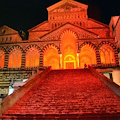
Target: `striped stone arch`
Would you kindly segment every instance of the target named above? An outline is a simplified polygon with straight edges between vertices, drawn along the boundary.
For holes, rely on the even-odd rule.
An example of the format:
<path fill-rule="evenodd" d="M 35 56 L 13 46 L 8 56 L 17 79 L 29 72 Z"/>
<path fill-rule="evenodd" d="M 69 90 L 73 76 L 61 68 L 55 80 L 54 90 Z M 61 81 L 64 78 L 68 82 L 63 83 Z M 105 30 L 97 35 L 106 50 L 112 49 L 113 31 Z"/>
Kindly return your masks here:
<path fill-rule="evenodd" d="M 10 49 L 9 47 L 8 54 L 9 54 L 8 59 L 8 67 L 11 68 L 16 68 L 17 66 L 17 68 L 20 67 L 21 67 L 22 59 L 22 55 L 24 52 L 24 51 L 19 45 L 16 45 L 12 46 Z"/>
<path fill-rule="evenodd" d="M 82 43 L 82 44 L 78 46 L 78 48 L 79 52 L 84 45 L 88 45 L 88 44 L 92 46 L 93 48 L 93 49 L 97 50 L 97 49 L 96 45 L 90 42 L 86 42 Z"/>
<path fill-rule="evenodd" d="M 0 50 L 3 50 L 6 54 L 7 52 L 7 51 L 4 47 L 0 46 Z"/>
<path fill-rule="evenodd" d="M 35 44 L 31 44 L 33 45 L 29 45 L 25 50 L 26 53 L 30 48 L 35 48 L 40 52 L 41 52 L 41 48 L 37 45 Z"/>
<path fill-rule="evenodd" d="M 0 47 L 0 68 L 3 68 L 5 63 L 5 59 L 6 53 L 7 53 L 5 48 L 1 46 Z"/>
<path fill-rule="evenodd" d="M 115 45 L 116 44 L 111 43 L 107 41 L 105 41 L 101 42 L 98 46 L 98 49 L 100 53 L 100 49 L 103 45 L 107 45 L 111 47 L 112 48 L 114 53 L 114 57 L 115 61 L 113 61 L 117 64 L 119 64 L 118 55 L 117 49 Z M 101 60 L 101 62 L 102 62 L 102 61 Z"/>
<path fill-rule="evenodd" d="M 80 52 L 79 57 L 80 57 L 79 60 L 81 69 L 82 67 L 83 69 L 85 64 L 88 65 L 96 65 L 97 63 L 96 47 L 93 43 L 89 42 L 85 42 L 79 46 L 79 54 Z"/>
<path fill-rule="evenodd" d="M 40 64 L 40 59 L 41 49 L 38 45 L 34 44 L 32 44 L 28 46 L 25 50 L 25 67 L 38 67 Z"/>
<path fill-rule="evenodd" d="M 42 52 L 44 52 L 44 51 L 48 49 L 46 48 L 52 47 L 56 48 L 58 50 L 58 54 L 60 51 L 60 47 L 59 47 L 56 45 L 52 43 L 46 45 L 42 48 Z"/>
<path fill-rule="evenodd" d="M 99 50 L 102 45 L 106 44 L 112 47 L 114 51 L 115 50 L 116 52 L 117 49 L 115 45 L 114 44 L 107 41 L 103 41 L 98 45 L 97 49 Z"/>
<path fill-rule="evenodd" d="M 10 48 L 8 50 L 9 53 L 13 50 L 17 48 L 18 49 L 23 53 L 25 51 L 22 49 L 23 48 L 18 45 L 15 45 Z"/>
<path fill-rule="evenodd" d="M 61 30 L 63 31 L 60 33 L 59 40 L 61 40 L 62 36 L 67 32 L 72 32 L 75 36 L 75 37 L 77 41 L 79 37 L 78 36 L 75 30 L 73 29 L 68 28 L 68 29 Z"/>

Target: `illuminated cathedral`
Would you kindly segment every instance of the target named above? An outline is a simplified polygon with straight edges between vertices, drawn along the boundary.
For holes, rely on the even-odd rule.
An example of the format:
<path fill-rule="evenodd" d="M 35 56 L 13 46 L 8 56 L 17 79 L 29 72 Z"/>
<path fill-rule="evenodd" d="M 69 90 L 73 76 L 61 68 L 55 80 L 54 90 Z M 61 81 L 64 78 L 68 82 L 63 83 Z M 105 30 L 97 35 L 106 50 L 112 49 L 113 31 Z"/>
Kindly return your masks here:
<path fill-rule="evenodd" d="M 37 72 L 38 69 L 42 71 L 48 67 L 48 66 L 52 66 L 52 69 L 75 69 L 84 68 L 84 64 L 97 68 L 101 69 L 105 72 L 111 73 L 113 69 L 119 65 L 118 59 L 118 55 L 117 51 L 114 37 L 108 25 L 102 23 L 93 19 L 89 18 L 87 13 L 88 5 L 83 4 L 79 2 L 72 0 L 61 0 L 61 1 L 47 8 L 48 14 L 48 20 L 43 22 L 27 31 L 29 32 L 28 40 L 22 40 L 22 39 L 17 31 L 5 25 L 0 28 L 0 89 L 1 97 L 5 97 L 8 93 L 8 87 L 12 84 L 18 81 L 19 82 L 30 77 Z M 110 67 L 110 70 L 106 69 Z"/>

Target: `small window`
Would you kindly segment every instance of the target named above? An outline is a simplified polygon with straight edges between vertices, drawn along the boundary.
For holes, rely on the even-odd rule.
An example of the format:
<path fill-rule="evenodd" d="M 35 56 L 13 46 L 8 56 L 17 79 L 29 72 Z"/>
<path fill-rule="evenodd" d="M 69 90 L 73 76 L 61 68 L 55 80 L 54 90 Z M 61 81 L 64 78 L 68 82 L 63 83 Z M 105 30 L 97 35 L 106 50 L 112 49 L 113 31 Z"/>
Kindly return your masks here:
<path fill-rule="evenodd" d="M 10 42 L 12 39 L 12 37 L 10 37 Z"/>
<path fill-rule="evenodd" d="M 2 38 L 2 43 L 4 40 L 4 38 Z"/>
<path fill-rule="evenodd" d="M 4 28 L 2 31 L 2 33 L 3 35 L 6 31 Z"/>
<path fill-rule="evenodd" d="M 82 26 L 82 23 L 80 21 L 80 26 Z"/>
<path fill-rule="evenodd" d="M 6 42 L 8 39 L 8 37 L 6 37 Z"/>
<path fill-rule="evenodd" d="M 57 24 L 55 22 L 55 27 L 57 27 Z"/>

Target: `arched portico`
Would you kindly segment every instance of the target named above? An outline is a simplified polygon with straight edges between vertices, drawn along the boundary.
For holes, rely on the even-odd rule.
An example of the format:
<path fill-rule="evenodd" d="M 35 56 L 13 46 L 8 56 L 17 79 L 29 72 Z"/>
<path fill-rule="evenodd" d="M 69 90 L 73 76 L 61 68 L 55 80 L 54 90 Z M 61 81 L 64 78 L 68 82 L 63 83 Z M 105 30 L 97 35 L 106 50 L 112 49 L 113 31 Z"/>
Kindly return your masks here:
<path fill-rule="evenodd" d="M 76 43 L 77 39 L 76 35 L 73 31 L 69 30 L 67 30 L 63 32 L 61 38 L 61 44 L 62 56 L 61 60 L 62 58 L 61 62 L 62 60 L 62 68 L 65 69 L 70 69 L 77 68 L 78 67 L 77 58 L 77 44 Z"/>

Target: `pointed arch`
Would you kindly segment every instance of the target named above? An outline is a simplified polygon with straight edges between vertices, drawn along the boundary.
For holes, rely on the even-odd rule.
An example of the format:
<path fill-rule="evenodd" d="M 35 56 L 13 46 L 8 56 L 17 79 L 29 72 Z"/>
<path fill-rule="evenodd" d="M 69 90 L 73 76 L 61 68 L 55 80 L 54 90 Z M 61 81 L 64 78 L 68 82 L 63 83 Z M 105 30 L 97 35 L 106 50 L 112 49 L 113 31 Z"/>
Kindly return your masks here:
<path fill-rule="evenodd" d="M 45 45 L 42 50 L 43 51 L 44 51 L 48 48 L 50 47 L 54 47 L 58 52 L 60 52 L 60 48 L 56 45 L 52 43 Z"/>
<path fill-rule="evenodd" d="M 25 66 L 28 67 L 38 67 L 39 65 L 39 60 L 40 54 L 38 50 L 39 49 L 37 49 L 33 47 L 31 47 L 26 53 L 26 59 Z"/>
<path fill-rule="evenodd" d="M 113 48 L 109 45 L 107 44 L 103 44 L 100 48 L 99 52 L 100 52 L 101 63 L 104 64 L 106 64 L 115 63 L 115 59 L 114 52 Z"/>
<path fill-rule="evenodd" d="M 8 51 L 9 53 L 15 49 L 19 49 L 22 53 L 24 52 L 22 48 L 22 47 L 19 46 L 19 45 L 15 45 L 11 47 Z"/>
<path fill-rule="evenodd" d="M 69 33 L 73 33 L 75 38 L 78 39 L 78 36 L 74 29 L 69 29 L 71 28 L 67 29 L 64 29 L 60 34 L 59 39 L 61 40 L 64 35 L 69 32 Z"/>
<path fill-rule="evenodd" d="M 90 42 L 85 42 L 81 44 L 78 48 L 79 52 L 82 48 L 82 47 L 89 44 L 89 46 L 91 46 L 95 51 L 97 49 L 96 45 Z"/>
<path fill-rule="evenodd" d="M 52 46 L 48 46 L 45 50 L 43 54 L 43 66 L 52 66 L 52 69 L 59 69 L 59 59 L 58 48 L 57 50 L 54 46 L 50 45 Z"/>
<path fill-rule="evenodd" d="M 28 46 L 25 50 L 26 53 L 29 49 L 34 48 L 38 50 L 40 52 L 41 52 L 41 48 L 37 45 L 36 44 L 32 44 Z"/>
<path fill-rule="evenodd" d="M 16 68 L 21 67 L 21 63 L 22 53 L 20 49 L 16 48 L 14 48 L 9 54 L 8 67 L 11 68 Z"/>
<path fill-rule="evenodd" d="M 5 52 L 2 50 L 0 50 L 0 68 L 3 68 L 4 66 L 5 56 Z"/>
<path fill-rule="evenodd" d="M 95 64 L 97 64 L 96 55 L 96 51 L 94 47 L 89 44 L 84 44 L 86 45 L 82 46 L 80 53 L 80 67 L 83 68 L 84 68 L 84 64 L 90 65 Z"/>

